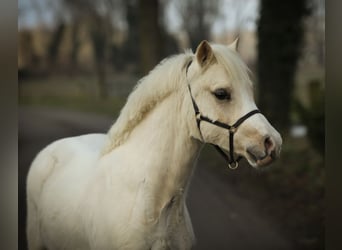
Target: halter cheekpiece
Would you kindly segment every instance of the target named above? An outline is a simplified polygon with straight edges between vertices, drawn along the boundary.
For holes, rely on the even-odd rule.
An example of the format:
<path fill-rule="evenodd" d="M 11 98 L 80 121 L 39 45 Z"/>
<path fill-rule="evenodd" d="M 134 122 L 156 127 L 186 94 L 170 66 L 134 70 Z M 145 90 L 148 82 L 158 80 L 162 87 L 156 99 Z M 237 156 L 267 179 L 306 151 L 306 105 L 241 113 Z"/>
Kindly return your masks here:
<path fill-rule="evenodd" d="M 215 147 L 215 148 L 223 157 L 228 163 L 228 167 L 231 169 L 235 169 L 238 167 L 238 163 L 242 158 L 242 156 L 238 156 L 236 160 L 234 157 L 234 135 L 241 124 L 247 119 L 255 114 L 262 113 L 257 109 L 253 110 L 249 112 L 240 118 L 232 125 L 213 120 L 207 117 L 202 115 L 197 104 L 194 99 L 192 94 L 190 85 L 188 80 L 187 84 L 195 114 L 197 124 L 201 137 L 203 138 L 200 127 L 201 122 L 204 121 L 228 130 L 229 134 L 229 157 L 218 145 L 209 143 Z M 186 79 L 187 77 L 188 70 L 192 62 L 191 60 L 187 65 L 186 70 Z M 206 142 L 203 139 L 204 144 Z"/>

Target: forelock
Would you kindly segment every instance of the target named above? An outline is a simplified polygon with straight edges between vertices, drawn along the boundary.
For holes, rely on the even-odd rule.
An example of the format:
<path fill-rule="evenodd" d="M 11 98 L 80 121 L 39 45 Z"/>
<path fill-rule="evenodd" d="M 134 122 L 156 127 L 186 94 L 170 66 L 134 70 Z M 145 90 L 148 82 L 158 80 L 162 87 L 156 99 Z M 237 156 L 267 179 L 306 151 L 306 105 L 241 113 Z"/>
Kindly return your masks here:
<path fill-rule="evenodd" d="M 250 88 L 253 85 L 251 80 L 249 76 L 250 71 L 249 69 L 238 54 L 238 53 L 228 48 L 227 46 L 214 44 L 212 47 L 214 54 L 215 57 L 218 63 L 224 67 L 228 74 L 232 77 L 233 81 L 232 80 L 233 84 L 235 83 L 244 84 L 248 84 Z"/>

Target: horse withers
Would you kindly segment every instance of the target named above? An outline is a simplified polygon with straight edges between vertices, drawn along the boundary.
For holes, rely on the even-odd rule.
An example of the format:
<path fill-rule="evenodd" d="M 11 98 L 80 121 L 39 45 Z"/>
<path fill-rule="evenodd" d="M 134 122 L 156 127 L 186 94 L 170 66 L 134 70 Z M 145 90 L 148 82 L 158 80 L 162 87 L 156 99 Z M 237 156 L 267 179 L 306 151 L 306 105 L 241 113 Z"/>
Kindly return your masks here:
<path fill-rule="evenodd" d="M 37 155 L 30 168 L 27 180 L 27 199 L 28 211 L 27 232 L 29 249 L 179 249 L 190 249 L 194 241 L 194 236 L 185 201 L 196 159 L 204 143 L 213 144 L 227 158 L 229 166 L 236 167 L 238 159 L 244 157 L 254 168 L 260 168 L 270 163 L 279 156 L 282 140 L 278 133 L 256 107 L 253 95 L 253 86 L 248 75 L 248 70 L 236 51 L 236 42 L 229 46 L 212 44 L 202 41 L 194 54 L 190 51 L 165 59 L 146 76 L 141 79 L 129 97 L 118 118 L 107 134 L 91 134 L 58 140 L 47 146 Z"/>

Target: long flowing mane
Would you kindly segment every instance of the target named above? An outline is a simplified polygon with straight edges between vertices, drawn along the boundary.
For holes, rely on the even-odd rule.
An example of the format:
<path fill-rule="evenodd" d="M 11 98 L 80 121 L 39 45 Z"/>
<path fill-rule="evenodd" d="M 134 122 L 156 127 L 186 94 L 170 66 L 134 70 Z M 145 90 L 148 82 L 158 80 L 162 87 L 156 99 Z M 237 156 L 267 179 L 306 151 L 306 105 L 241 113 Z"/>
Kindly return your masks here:
<path fill-rule="evenodd" d="M 104 154 L 121 145 L 126 141 L 131 132 L 155 106 L 174 91 L 179 88 L 179 84 L 184 83 L 185 79 L 185 74 L 183 74 L 187 63 L 192 58 L 193 54 L 191 51 L 186 51 L 185 53 L 169 57 L 160 62 L 157 66 L 138 82 L 133 91 L 129 96 L 125 105 L 121 111 L 119 117 L 110 129 L 108 133 L 110 141 L 103 151 Z"/>
<path fill-rule="evenodd" d="M 179 88 L 179 84 L 185 84 L 186 81 L 184 71 L 187 64 L 193 58 L 194 54 L 189 50 L 182 54 L 170 57 L 165 59 L 161 62 L 146 76 L 139 81 L 130 95 L 117 120 L 108 132 L 109 138 L 109 143 L 103 150 L 103 154 L 110 152 L 113 149 L 123 144 L 127 139 L 131 132 L 144 118 L 154 107 L 171 93 Z M 227 71 L 230 76 L 238 82 L 252 86 L 252 83 L 248 74 L 249 70 L 245 63 L 240 58 L 235 51 L 228 49 L 223 45 L 212 45 L 214 55 L 218 63 L 222 65 Z"/>

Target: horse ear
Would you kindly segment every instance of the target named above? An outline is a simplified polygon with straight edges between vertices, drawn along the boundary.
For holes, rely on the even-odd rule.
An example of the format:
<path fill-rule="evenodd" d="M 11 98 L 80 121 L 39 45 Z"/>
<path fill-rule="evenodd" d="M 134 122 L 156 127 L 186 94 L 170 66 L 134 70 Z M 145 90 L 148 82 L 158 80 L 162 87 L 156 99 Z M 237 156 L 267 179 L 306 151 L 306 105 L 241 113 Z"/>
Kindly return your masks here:
<path fill-rule="evenodd" d="M 239 40 L 238 36 L 228 47 L 233 50 L 236 51 L 238 51 Z"/>
<path fill-rule="evenodd" d="M 196 57 L 199 64 L 203 67 L 209 64 L 211 61 L 213 57 L 213 52 L 211 47 L 208 41 L 204 40 L 198 45 L 198 46 L 196 50 Z"/>

